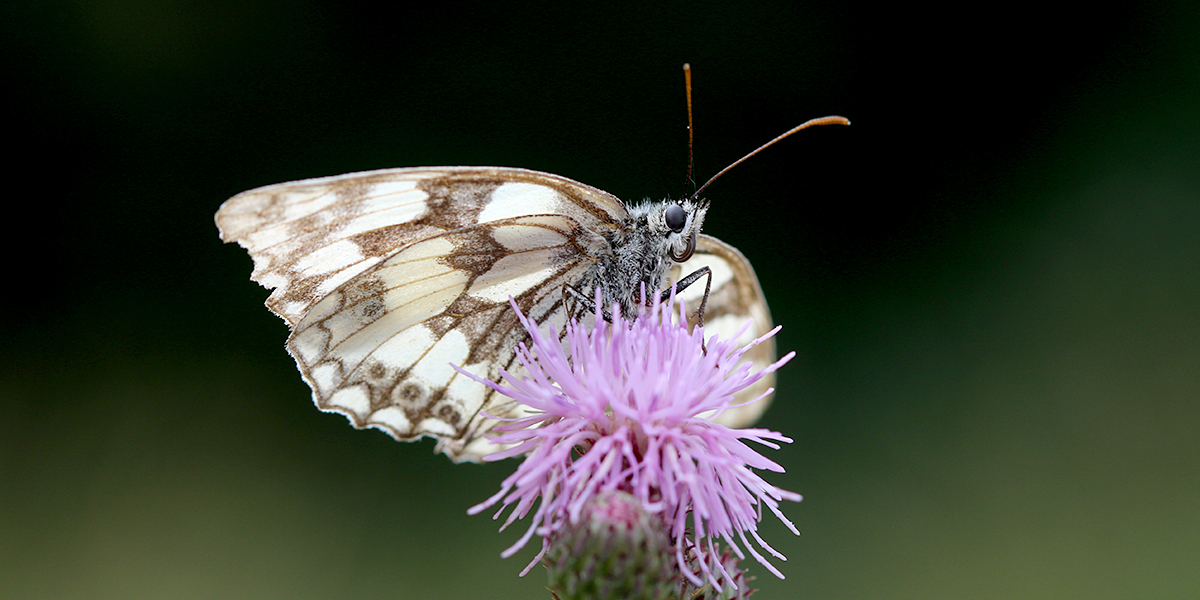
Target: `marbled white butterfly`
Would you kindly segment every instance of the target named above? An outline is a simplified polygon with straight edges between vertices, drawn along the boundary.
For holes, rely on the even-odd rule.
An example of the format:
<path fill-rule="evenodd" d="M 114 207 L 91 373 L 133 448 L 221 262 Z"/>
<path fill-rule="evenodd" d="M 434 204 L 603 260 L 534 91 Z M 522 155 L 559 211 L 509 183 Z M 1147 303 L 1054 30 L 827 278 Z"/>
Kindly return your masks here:
<path fill-rule="evenodd" d="M 431 167 L 389 169 L 277 184 L 243 192 L 226 201 L 215 216 L 222 240 L 248 249 L 254 263 L 252 279 L 273 291 L 265 304 L 292 328 L 287 345 L 320 410 L 344 413 L 357 428 L 380 428 L 400 441 L 435 436 L 440 449 L 456 460 L 476 460 L 495 448 L 483 436 L 496 422 L 482 415 L 509 416 L 514 410 L 504 397 L 451 369 L 451 362 L 473 374 L 498 381 L 500 369 L 519 370 L 513 348 L 528 336 L 509 305 L 510 296 L 534 321 L 563 333 L 566 320 L 600 288 L 606 304 L 620 303 L 623 315 L 636 315 L 640 290 L 666 290 L 668 281 L 680 282 L 678 297 L 695 307 L 703 300 L 705 334 L 731 335 L 751 317 L 755 323 L 741 340 L 745 344 L 772 329 L 770 313 L 752 267 L 737 249 L 700 232 L 709 204 L 692 198 L 627 205 L 611 194 L 558 175 L 522 169 L 497 167 Z M 721 422 L 736 427 L 752 423 L 767 406 L 766 399 L 722 414 Z M 768 339 L 746 355 L 758 370 L 775 360 L 774 343 Z M 766 376 L 738 400 L 757 397 L 774 383 Z M 814 124 L 849 123 L 839 116 L 810 121 L 785 135 Z"/>

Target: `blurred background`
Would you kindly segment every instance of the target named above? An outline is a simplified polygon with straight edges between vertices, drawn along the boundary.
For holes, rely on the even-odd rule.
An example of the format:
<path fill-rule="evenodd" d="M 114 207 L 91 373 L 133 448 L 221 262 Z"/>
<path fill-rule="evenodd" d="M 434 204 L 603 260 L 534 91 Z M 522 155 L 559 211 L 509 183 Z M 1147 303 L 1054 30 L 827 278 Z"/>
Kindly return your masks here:
<path fill-rule="evenodd" d="M 502 164 L 554 172 L 632 199 L 682 194 L 687 156 L 682 62 L 694 65 L 697 179 L 703 179 L 806 118 L 841 113 L 855 124 L 804 131 L 728 174 L 705 193 L 712 202 L 706 231 L 740 248 L 755 266 L 778 324 L 780 349 L 797 352 L 761 425 L 795 437 L 794 445 L 765 453 L 788 468 L 769 480 L 806 498 L 784 509 L 803 532 L 797 538 L 768 516 L 763 536 L 788 557 L 782 582 L 751 563 L 761 598 L 1200 598 L 1200 35 L 1200 8 L 1189 2 L 1138 3 L 1073 13 L 1008 5 L 944 10 L 782 2 L 714 2 L 383 5 L 269 0 L 8 2 L 0 9 L 10 176 L 6 311 L 0 362 L 0 591 L 2 598 L 488 598 L 548 598 L 542 572 L 516 576 L 533 552 L 498 557 L 520 534 L 465 509 L 492 494 L 516 464 L 455 465 L 424 443 L 403 444 L 316 410 L 283 345 L 288 330 L 265 307 L 246 252 L 220 243 L 211 217 L 223 200 L 245 189 L 288 180 L 394 166 Z"/>

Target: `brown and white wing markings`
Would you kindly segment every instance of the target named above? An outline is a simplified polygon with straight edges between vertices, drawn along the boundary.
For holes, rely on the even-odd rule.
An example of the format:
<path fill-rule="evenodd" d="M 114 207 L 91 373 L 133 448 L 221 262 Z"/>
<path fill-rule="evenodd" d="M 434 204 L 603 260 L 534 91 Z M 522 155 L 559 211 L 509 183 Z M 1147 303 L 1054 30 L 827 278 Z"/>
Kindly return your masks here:
<path fill-rule="evenodd" d="M 712 284 L 704 315 L 705 336 L 720 335 L 721 339 L 728 339 L 752 318 L 754 322 L 737 340 L 739 346 L 743 346 L 767 333 L 774 327 L 761 287 L 752 267 L 743 254 L 735 248 L 713 237 L 703 234 L 698 236 L 696 251 L 690 259 L 677 267 L 671 278 L 677 280 L 680 274 L 687 275 L 706 265 L 712 271 Z M 756 422 L 771 401 L 768 397 L 754 403 L 726 411 L 713 420 L 738 429 Z M 759 371 L 776 361 L 775 343 L 772 337 L 752 348 L 742 358 L 753 362 L 753 371 Z M 737 395 L 734 403 L 742 403 L 754 399 L 773 387 L 775 378 L 772 372 Z M 692 312 L 699 306 L 705 287 L 703 277 L 678 295 Z M 695 325 L 695 317 L 691 316 L 690 325 Z"/>
<path fill-rule="evenodd" d="M 274 290 L 266 304 L 293 328 L 287 345 L 321 409 L 345 414 L 356 427 L 376 427 L 404 441 L 428 435 L 439 438 L 439 447 L 456 459 L 476 460 L 490 448 L 480 435 L 490 427 L 479 410 L 502 417 L 510 410 L 495 393 L 450 369 L 451 362 L 478 376 L 496 380 L 500 369 L 516 367 L 512 348 L 526 336 L 507 303 L 510 295 L 533 320 L 563 328 L 562 286 L 580 284 L 594 259 L 610 251 L 603 234 L 626 217 L 625 207 L 615 196 L 558 176 L 519 169 L 450 167 L 426 169 L 394 169 L 274 185 L 239 194 L 224 204 L 216 216 L 223 240 L 241 243 L 255 260 L 254 280 Z"/>
<path fill-rule="evenodd" d="M 376 427 L 403 441 L 430 435 L 439 439 L 439 448 L 457 460 L 476 460 L 494 448 L 483 436 L 495 423 L 482 415 L 511 416 L 518 409 L 501 396 L 450 368 L 452 363 L 479 377 L 498 381 L 501 369 L 521 372 L 512 348 L 527 336 L 507 302 L 511 296 L 532 320 L 563 333 L 569 307 L 564 306 L 564 284 L 585 291 L 596 287 L 594 261 L 612 253 L 609 240 L 631 215 L 616 196 L 560 176 L 521 169 L 493 167 L 436 167 L 381 170 L 273 185 L 244 192 L 224 203 L 215 218 L 223 240 L 246 247 L 255 263 L 252 279 L 273 291 L 266 304 L 292 327 L 287 346 L 321 409 L 345 414 L 357 428 Z M 700 234 L 693 257 L 670 272 L 671 281 L 707 265 L 713 276 L 705 313 L 706 334 L 732 335 L 751 317 L 755 324 L 737 340 L 743 345 L 771 330 L 771 318 L 753 269 L 740 251 L 714 238 Z M 767 406 L 767 400 L 726 412 L 717 420 L 735 428 L 754 422 Z M 775 360 L 774 342 L 769 339 L 744 355 L 760 370 Z M 739 403 L 750 400 L 774 385 L 770 375 L 738 396 Z M 679 295 L 693 307 L 704 292 L 703 278 Z"/>
<path fill-rule="evenodd" d="M 505 219 L 450 232 L 409 245 L 317 303 L 294 329 L 287 345 L 312 388 L 319 408 L 346 414 L 357 427 L 377 427 L 404 441 L 429 434 L 444 440 L 443 447 L 456 455 L 476 437 L 481 408 L 496 416 L 509 416 L 494 392 L 450 368 L 452 363 L 479 377 L 498 380 L 500 368 L 513 368 L 513 347 L 526 336 L 507 301 L 511 297 L 538 322 L 556 322 L 562 331 L 562 285 L 582 280 L 593 255 L 608 242 L 563 216 L 540 215 Z"/>
<path fill-rule="evenodd" d="M 580 226 L 599 232 L 627 216 L 625 206 L 613 195 L 560 176 L 522 169 L 493 167 L 439 167 L 390 169 L 291 182 L 263 187 L 238 194 L 223 204 L 215 217 L 223 241 L 240 243 L 254 259 L 253 280 L 274 291 L 267 300 L 268 307 L 291 325 L 298 323 L 313 305 L 347 282 L 408 244 L 453 230 L 499 219 L 534 214 L 557 214 L 575 219 Z"/>

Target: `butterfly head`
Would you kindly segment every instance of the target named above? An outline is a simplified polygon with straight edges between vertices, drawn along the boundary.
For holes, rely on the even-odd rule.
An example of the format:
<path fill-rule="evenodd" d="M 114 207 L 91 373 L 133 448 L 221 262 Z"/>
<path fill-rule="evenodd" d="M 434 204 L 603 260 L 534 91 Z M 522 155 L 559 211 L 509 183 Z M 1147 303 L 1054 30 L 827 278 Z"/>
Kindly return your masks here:
<path fill-rule="evenodd" d="M 701 229 L 708 206 L 708 201 L 694 201 L 689 198 L 678 201 L 666 201 L 656 205 L 654 210 L 648 215 L 648 223 L 652 231 L 661 232 L 665 235 L 670 257 L 674 262 L 685 262 L 691 257 L 695 249 L 697 236 Z"/>

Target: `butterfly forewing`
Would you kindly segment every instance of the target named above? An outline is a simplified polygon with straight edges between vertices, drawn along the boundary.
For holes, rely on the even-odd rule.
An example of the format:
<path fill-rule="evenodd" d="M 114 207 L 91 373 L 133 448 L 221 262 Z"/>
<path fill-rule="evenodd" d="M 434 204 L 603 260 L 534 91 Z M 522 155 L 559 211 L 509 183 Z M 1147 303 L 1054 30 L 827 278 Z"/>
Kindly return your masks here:
<path fill-rule="evenodd" d="M 482 415 L 511 416 L 519 409 L 497 393 L 451 369 L 452 363 L 479 377 L 498 380 L 501 369 L 521 372 L 512 348 L 527 337 L 507 302 L 511 296 L 533 321 L 562 333 L 572 303 L 566 287 L 585 293 L 600 285 L 596 262 L 612 258 L 614 239 L 637 227 L 625 205 L 613 195 L 559 176 L 521 169 L 490 167 L 436 167 L 374 171 L 267 186 L 239 194 L 223 204 L 216 218 L 223 240 L 243 245 L 254 259 L 253 279 L 273 291 L 266 304 L 293 328 L 287 345 L 321 409 L 345 414 L 356 427 L 376 427 L 403 441 L 429 435 L 439 439 L 439 448 L 457 460 L 475 460 L 495 448 L 482 437 L 496 423 Z M 705 265 L 713 271 L 713 288 L 706 307 L 706 334 L 732 335 L 751 316 L 756 323 L 741 341 L 750 341 L 771 328 L 769 314 L 751 266 L 736 249 L 701 234 L 694 257 L 682 266 L 685 274 Z M 738 427 L 758 416 L 766 402 L 724 414 L 724 423 Z M 773 344 L 767 341 L 747 354 L 759 369 L 774 360 Z M 703 279 L 681 294 L 694 307 L 703 293 Z M 737 400 L 748 400 L 764 392 L 771 383 L 765 380 Z M 645 274 L 633 271 L 628 279 L 635 281 Z"/>
<path fill-rule="evenodd" d="M 396 168 L 266 186 L 237 195 L 222 206 L 216 218 L 224 242 L 236 241 L 249 251 L 254 261 L 253 280 L 274 291 L 266 302 L 273 312 L 295 325 L 313 304 L 394 252 L 414 242 L 446 232 L 504 218 L 534 214 L 556 214 L 575 219 L 582 227 L 597 233 L 626 216 L 622 201 L 606 192 L 554 175 L 521 169 L 490 167 Z"/>

